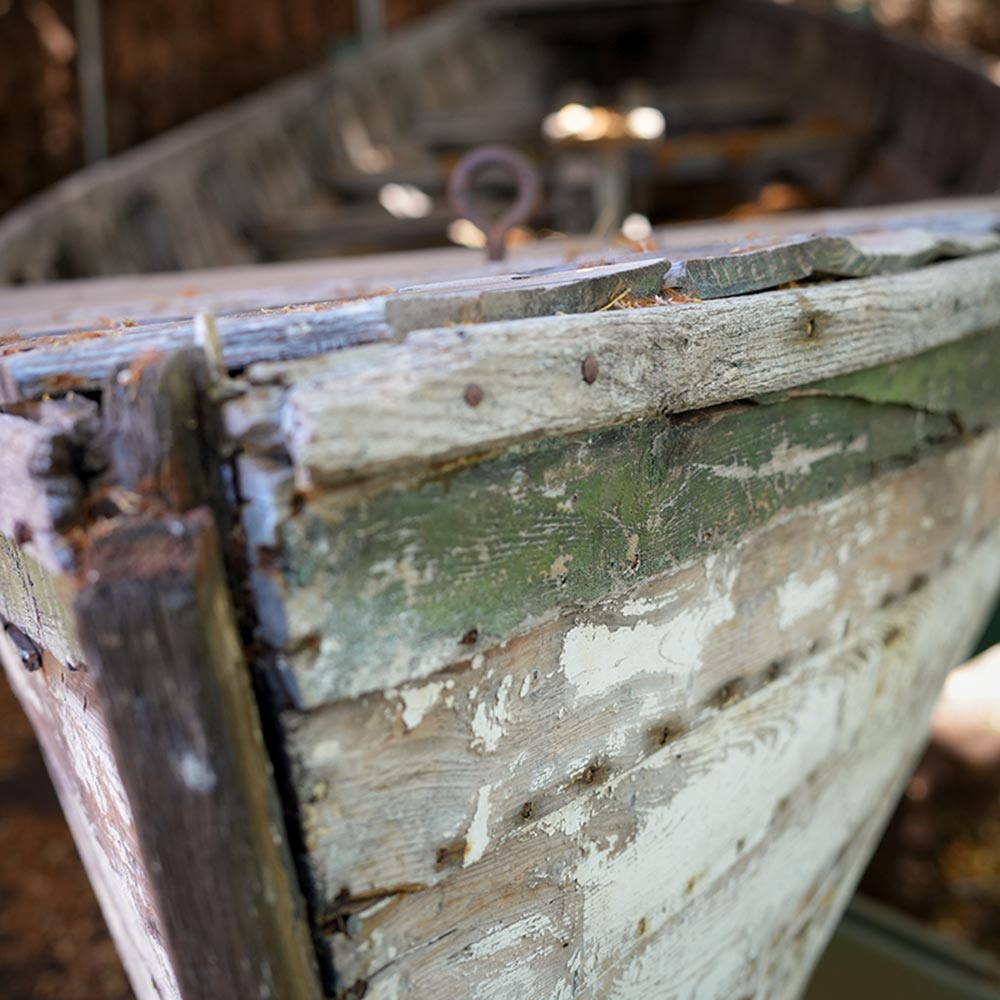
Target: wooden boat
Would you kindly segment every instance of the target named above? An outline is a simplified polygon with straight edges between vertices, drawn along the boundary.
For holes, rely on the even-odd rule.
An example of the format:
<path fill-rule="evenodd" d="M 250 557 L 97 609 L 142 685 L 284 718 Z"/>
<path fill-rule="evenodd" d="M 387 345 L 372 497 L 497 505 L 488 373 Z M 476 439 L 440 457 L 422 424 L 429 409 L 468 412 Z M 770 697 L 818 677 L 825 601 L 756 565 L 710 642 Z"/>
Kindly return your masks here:
<path fill-rule="evenodd" d="M 527 244 L 498 264 L 464 249 L 34 285 L 0 291 L 6 335 L 0 349 L 0 642 L 7 674 L 36 729 L 68 819 L 137 995 L 142 998 L 797 997 L 912 767 L 945 672 L 964 657 L 1000 586 L 1000 198 L 988 195 L 1000 170 L 1000 139 L 977 130 L 998 105 L 997 90 L 968 69 L 894 45 L 858 27 L 784 6 L 722 3 L 628 4 L 626 23 L 683 74 L 754 80 L 780 73 L 800 95 L 807 68 L 837 67 L 842 85 L 815 93 L 881 123 L 876 145 L 835 170 L 831 147 L 783 134 L 774 147 L 828 168 L 841 202 L 864 202 L 888 176 L 926 181 L 944 200 L 662 228 L 645 249 L 564 239 Z M 313 183 L 301 169 L 267 175 L 262 150 L 297 163 L 308 115 L 324 116 L 343 95 L 324 78 L 298 80 L 263 100 L 295 113 L 273 134 L 258 130 L 258 100 L 62 186 L 1 226 L 0 258 L 10 278 L 255 260 L 259 247 L 192 188 L 223 133 L 233 137 L 222 190 L 266 200 L 248 172 L 275 177 L 275 219 Z M 465 9 L 433 27 L 458 62 L 497 43 L 553 55 L 551 8 L 502 6 Z M 573 6 L 574 41 L 610 29 L 600 10 Z M 378 64 L 399 67 L 408 42 L 400 38 Z"/>

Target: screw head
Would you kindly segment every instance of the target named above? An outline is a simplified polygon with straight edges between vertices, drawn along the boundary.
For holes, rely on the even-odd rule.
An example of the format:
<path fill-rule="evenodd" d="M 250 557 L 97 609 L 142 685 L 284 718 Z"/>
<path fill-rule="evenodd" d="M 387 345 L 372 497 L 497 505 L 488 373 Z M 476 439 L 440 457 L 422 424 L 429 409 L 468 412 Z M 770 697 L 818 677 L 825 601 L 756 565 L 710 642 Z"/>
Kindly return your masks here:
<path fill-rule="evenodd" d="M 599 364 L 593 354 L 588 354 L 583 360 L 581 367 L 583 381 L 588 384 L 593 384 L 599 376 Z"/>
<path fill-rule="evenodd" d="M 481 403 L 484 397 L 484 392 L 481 386 L 476 383 L 471 383 L 467 385 L 464 394 L 464 401 L 471 407 L 476 407 Z"/>

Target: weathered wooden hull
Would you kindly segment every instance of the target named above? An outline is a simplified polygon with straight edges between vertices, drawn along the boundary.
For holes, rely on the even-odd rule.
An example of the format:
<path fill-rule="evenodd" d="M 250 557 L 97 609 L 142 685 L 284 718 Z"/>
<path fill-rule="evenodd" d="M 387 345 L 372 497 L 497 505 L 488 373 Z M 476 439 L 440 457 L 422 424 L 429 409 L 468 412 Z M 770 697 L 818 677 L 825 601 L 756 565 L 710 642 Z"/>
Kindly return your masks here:
<path fill-rule="evenodd" d="M 82 853 L 139 996 L 320 996 L 494 997 L 796 996 L 853 885 L 925 737 L 928 715 L 946 671 L 964 657 L 1000 586 L 1000 363 L 992 202 L 949 217 L 951 230 L 984 234 L 959 260 L 865 257 L 898 272 L 720 299 L 636 304 L 633 308 L 418 328 L 442 310 L 516 310 L 518 300 L 449 285 L 385 300 L 383 342 L 249 366 L 237 382 L 220 376 L 210 345 L 151 354 L 121 333 L 100 336 L 88 369 L 71 337 L 7 355 L 2 570 L 3 662 L 39 734 Z M 619 296 L 603 274 L 648 280 L 667 265 L 626 259 L 554 289 L 571 296 Z M 751 264 L 712 272 L 730 283 L 782 279 L 802 261 L 802 242 Z M 32 401 L 41 370 L 94 395 Z M 43 337 L 46 298 L 24 290 L 7 296 Z M 224 351 L 254 336 L 254 316 L 225 327 Z M 337 304 L 318 314 L 334 330 L 345 308 Z M 183 321 L 152 336 L 191 336 Z"/>
<path fill-rule="evenodd" d="M 966 655 L 1000 588 L 1000 200 L 981 198 L 660 230 L 646 251 L 563 240 L 520 248 L 502 265 L 460 251 L 0 290 L 0 654 L 38 734 L 79 847 L 140 1000 L 244 998 L 733 998 L 797 996 L 861 870 L 924 740 L 930 711 L 946 672 Z M 255 260 L 222 215 L 165 210 L 192 201 L 198 157 L 128 214 L 131 178 L 154 147 L 73 197 L 72 186 L 0 230 L 0 269 L 28 280 L 56 273 L 74 226 L 89 233 L 98 271 Z M 719 3 L 688 58 L 693 73 L 714 44 L 729 69 L 765 77 L 789 36 L 816 46 L 816 20 L 763 6 L 753 46 L 739 5 Z M 922 158 L 936 190 L 992 190 L 997 150 L 979 157 L 914 113 L 854 194 L 896 158 Z M 965 88 L 984 102 L 962 105 L 966 131 L 995 105 L 997 91 L 967 70 L 895 53 L 910 73 L 935 65 L 930 108 Z M 881 94 L 892 113 L 908 103 L 878 75 L 885 42 L 868 42 L 836 101 Z M 236 184 L 287 208 L 311 185 L 282 139 L 283 185 Z M 300 80 L 277 103 L 302 110 L 317 94 Z M 188 134 L 192 149 L 220 136 L 218 120 Z M 461 37 L 435 27 L 461 67 Z M 110 228 L 88 230 L 84 206 Z"/>

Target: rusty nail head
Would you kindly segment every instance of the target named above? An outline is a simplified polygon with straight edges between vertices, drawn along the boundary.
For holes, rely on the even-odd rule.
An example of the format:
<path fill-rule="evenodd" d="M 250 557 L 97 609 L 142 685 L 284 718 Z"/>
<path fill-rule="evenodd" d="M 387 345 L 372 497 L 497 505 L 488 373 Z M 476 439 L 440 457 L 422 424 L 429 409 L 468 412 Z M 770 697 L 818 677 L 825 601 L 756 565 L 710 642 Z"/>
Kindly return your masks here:
<path fill-rule="evenodd" d="M 581 368 L 584 382 L 588 384 L 593 384 L 599 376 L 599 365 L 596 358 L 593 354 L 588 354 L 583 360 Z"/>
<path fill-rule="evenodd" d="M 484 393 L 482 387 L 476 383 L 471 383 L 466 386 L 464 397 L 465 401 L 470 407 L 475 407 L 479 405 L 484 397 Z"/>

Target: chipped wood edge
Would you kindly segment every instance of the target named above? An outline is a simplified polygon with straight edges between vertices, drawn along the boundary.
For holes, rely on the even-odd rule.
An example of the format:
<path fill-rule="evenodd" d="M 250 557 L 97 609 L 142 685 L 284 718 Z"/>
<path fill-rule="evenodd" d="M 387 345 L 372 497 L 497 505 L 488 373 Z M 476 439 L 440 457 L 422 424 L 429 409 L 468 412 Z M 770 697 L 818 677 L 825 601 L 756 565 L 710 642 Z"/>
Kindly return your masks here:
<path fill-rule="evenodd" d="M 898 230 L 845 236 L 814 236 L 762 248 L 742 250 L 725 255 L 693 257 L 678 263 L 666 274 L 665 283 L 691 295 L 705 300 L 765 290 L 819 276 L 854 278 L 896 273 L 921 267 L 938 259 L 970 256 L 1000 248 L 1000 235 L 991 228 L 983 231 L 936 232 L 917 229 Z"/>
<path fill-rule="evenodd" d="M 674 265 L 658 252 L 626 255 L 623 260 L 593 262 L 579 259 L 528 273 L 493 276 L 486 274 L 409 288 L 347 303 L 320 304 L 279 314 L 232 316 L 217 320 L 223 361 L 231 372 L 256 363 L 291 361 L 367 344 L 393 341 L 417 329 L 600 311 L 618 305 L 621 298 L 656 303 L 665 283 L 671 295 L 712 299 L 757 292 L 817 276 L 852 278 L 904 272 L 941 259 L 978 255 L 1000 247 L 996 215 L 955 216 L 937 228 L 898 228 L 847 235 L 779 236 L 779 242 L 748 249 L 717 243 L 706 256 L 684 250 Z M 96 388 L 112 369 L 146 353 L 183 348 L 196 341 L 196 322 L 184 320 L 102 330 L 28 334 L 0 349 L 0 403 L 37 398 L 46 393 Z"/>
<path fill-rule="evenodd" d="M 114 374 L 103 390 L 102 425 L 89 430 L 107 444 L 103 467 L 81 481 L 83 522 L 74 526 L 75 573 L 52 574 L 32 562 L 26 551 L 0 535 L 0 569 L 7 580 L 0 603 L 36 648 L 38 663 L 25 663 L 34 678 L 65 667 L 73 684 L 90 696 L 92 711 L 72 753 L 49 758 L 66 771 L 54 777 L 71 798 L 88 785 L 87 760 L 108 749 L 121 786 L 120 803 L 136 845 L 124 876 L 104 886 L 105 905 L 122 912 L 109 918 L 125 954 L 167 953 L 176 986 L 159 985 L 182 1000 L 227 996 L 276 996 L 316 1000 L 323 994 L 301 893 L 223 563 L 222 539 L 228 539 L 228 503 L 205 353 L 193 350 L 149 358 Z M 92 828 L 121 821 L 107 811 L 107 797 L 85 795 L 77 811 Z M 137 996 L 160 996 L 147 971 L 132 963 L 129 970 Z M 121 859 L 101 857 L 97 843 L 84 846 L 100 881 Z M 36 725 L 50 725 L 52 746 L 68 744 L 58 712 L 48 724 L 42 711 L 33 717 Z M 147 899 L 157 919 L 136 924 L 131 917 L 139 899 Z M 7 624 L 4 648 L 23 639 Z M 31 685 L 36 697 L 45 697 L 44 685 Z M 136 944 L 137 926 L 150 940 Z"/>

